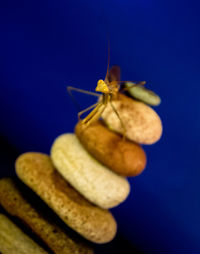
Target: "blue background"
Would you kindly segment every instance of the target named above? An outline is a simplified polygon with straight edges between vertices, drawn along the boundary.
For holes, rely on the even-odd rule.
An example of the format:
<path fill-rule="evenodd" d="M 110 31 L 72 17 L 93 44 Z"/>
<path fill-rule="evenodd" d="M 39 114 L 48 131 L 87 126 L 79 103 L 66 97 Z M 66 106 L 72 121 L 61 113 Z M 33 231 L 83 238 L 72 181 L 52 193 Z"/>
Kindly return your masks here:
<path fill-rule="evenodd" d="M 97 80 L 105 77 L 108 55 L 107 50 L 109 36 L 111 50 L 110 55 L 111 65 L 117 64 L 121 66 L 122 72 L 122 80 L 146 80 L 149 88 L 157 92 L 162 97 L 162 103 L 156 110 L 163 120 L 164 132 L 162 138 L 159 142 L 151 146 L 144 147 L 147 153 L 148 161 L 147 167 L 143 174 L 131 180 L 132 192 L 126 202 L 112 210 L 118 222 L 119 228 L 119 235 L 117 239 L 108 245 L 97 247 L 97 253 L 112 253 L 171 253 L 200 253 L 200 189 L 199 185 L 200 173 L 199 167 L 200 113 L 199 101 L 200 87 L 200 36 L 199 29 L 200 25 L 199 6 L 196 1 L 150 1 L 138 0 L 128 1 L 122 0 L 114 1 L 66 1 L 62 0 L 54 1 L 7 1 L 0 2 L 0 137 L 0 172 L 1 176 L 14 174 L 14 161 L 19 154 L 28 151 L 37 151 L 49 153 L 50 147 L 54 139 L 60 134 L 67 132 L 72 132 L 77 120 L 77 114 L 76 109 L 66 91 L 66 86 L 70 85 L 91 91 L 95 89 Z M 82 108 L 89 106 L 95 99 L 86 95 L 76 95 Z"/>

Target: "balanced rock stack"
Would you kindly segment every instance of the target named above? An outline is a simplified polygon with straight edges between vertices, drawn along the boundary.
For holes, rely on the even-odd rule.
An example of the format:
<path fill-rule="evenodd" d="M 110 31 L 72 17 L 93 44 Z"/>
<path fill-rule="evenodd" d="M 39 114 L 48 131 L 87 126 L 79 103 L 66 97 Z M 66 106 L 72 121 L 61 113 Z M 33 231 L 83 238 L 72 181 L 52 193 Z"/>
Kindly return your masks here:
<path fill-rule="evenodd" d="M 103 112 L 101 121 L 99 120 L 90 125 L 86 126 L 80 122 L 75 126 L 75 134 L 66 133 L 56 138 L 51 148 L 51 155 L 33 152 L 23 154 L 16 160 L 16 173 L 21 181 L 16 179 L 4 178 L 0 180 L 0 204 L 4 209 L 7 216 L 0 214 L 0 252 L 4 254 L 21 253 L 57 253 L 61 254 L 76 253 L 94 253 L 88 245 L 89 241 L 100 244 L 109 242 L 114 238 L 117 230 L 117 224 L 109 209 L 119 205 L 126 199 L 130 191 L 130 186 L 126 177 L 138 176 L 144 169 L 146 165 L 146 155 L 140 144 L 152 144 L 160 139 L 162 132 L 162 126 L 160 118 L 152 108 L 145 104 L 158 105 L 160 101 L 158 96 L 142 87 L 136 87 L 130 88 L 131 83 L 125 85 L 130 93 L 129 97 L 119 92 L 117 99 L 112 102 L 124 124 L 126 131 L 124 139 L 121 122 L 109 104 Z M 24 234 L 18 227 L 25 227 L 25 231 L 30 233 L 31 238 Z M 14 220 L 15 224 L 9 220 Z M 35 243 L 39 242 L 40 246 Z"/>

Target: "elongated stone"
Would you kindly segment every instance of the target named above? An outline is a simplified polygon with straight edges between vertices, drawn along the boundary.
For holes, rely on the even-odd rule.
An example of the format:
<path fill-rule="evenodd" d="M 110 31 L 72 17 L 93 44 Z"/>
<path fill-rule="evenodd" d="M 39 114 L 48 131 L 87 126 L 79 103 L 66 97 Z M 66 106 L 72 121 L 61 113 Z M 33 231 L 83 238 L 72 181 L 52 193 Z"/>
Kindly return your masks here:
<path fill-rule="evenodd" d="M 76 126 L 75 131 L 77 136 L 82 144 L 88 152 L 103 164 L 115 172 L 121 175 L 126 176 L 136 176 L 140 174 L 144 169 L 146 165 L 146 156 L 144 151 L 141 146 L 135 143 L 128 140 L 124 140 L 121 136 L 108 129 L 107 127 L 103 125 L 101 121 L 98 121 L 86 127 L 79 122 Z"/>
<path fill-rule="evenodd" d="M 123 177 L 116 174 L 104 166 L 90 155 L 83 147 L 78 139 L 75 134 L 65 134 L 58 137 L 55 141 L 52 147 L 51 152 L 51 157 L 56 168 L 67 181 L 85 197 L 93 203 L 105 209 L 113 207 L 118 205 L 125 200 L 129 193 L 130 187 L 128 181 Z"/>
<path fill-rule="evenodd" d="M 93 205 L 82 196 L 57 172 L 52 163 L 49 156 L 41 153 L 24 153 L 16 160 L 16 172 L 19 178 L 37 194 L 38 194 L 43 201 L 70 227 L 87 239 L 96 243 L 105 243 L 111 241 L 115 236 L 117 227 L 116 222 L 112 215 L 109 211 L 100 208 Z"/>
<path fill-rule="evenodd" d="M 37 201 L 36 199 L 33 205 L 32 202 L 35 197 L 26 189 L 16 181 L 12 179 L 8 178 L 4 178 L 0 180 L 0 203 L 5 210 L 11 215 L 18 218 L 22 222 L 28 226 L 44 243 L 56 254 L 69 254 L 73 253 L 80 254 L 92 254 L 93 252 L 91 248 L 89 248 L 77 234 L 72 234 L 71 230 L 68 230 L 67 226 L 64 228 L 60 226 L 55 217 L 52 212 L 48 207 L 44 207 L 40 199 L 36 195 Z"/>
<path fill-rule="evenodd" d="M 124 134 L 127 138 L 140 144 L 152 144 L 158 141 L 162 134 L 162 123 L 158 115 L 152 108 L 141 102 L 137 101 L 122 94 L 119 94 L 117 100 L 113 100 L 112 103 L 119 115 L 121 119 L 117 116 L 110 104 L 108 104 L 102 115 L 102 117 L 108 127 L 112 130 L 123 135 Z M 125 130 L 123 127 L 121 122 L 122 120 Z"/>
<path fill-rule="evenodd" d="M 0 213 L 0 253 L 5 254 L 49 254 L 44 250 L 37 244 L 19 228 L 9 219 L 4 215 Z"/>

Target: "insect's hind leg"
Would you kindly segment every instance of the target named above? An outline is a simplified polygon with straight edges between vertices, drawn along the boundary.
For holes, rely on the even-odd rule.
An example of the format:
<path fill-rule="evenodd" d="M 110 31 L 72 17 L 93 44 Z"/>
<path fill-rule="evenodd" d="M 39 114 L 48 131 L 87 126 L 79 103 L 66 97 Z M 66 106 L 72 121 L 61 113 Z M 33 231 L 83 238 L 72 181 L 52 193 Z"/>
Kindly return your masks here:
<path fill-rule="evenodd" d="M 110 102 L 111 106 L 113 110 L 117 116 L 120 121 L 121 125 L 123 129 L 123 140 L 125 140 L 126 134 L 126 128 L 119 114 L 113 104 L 111 100 Z"/>

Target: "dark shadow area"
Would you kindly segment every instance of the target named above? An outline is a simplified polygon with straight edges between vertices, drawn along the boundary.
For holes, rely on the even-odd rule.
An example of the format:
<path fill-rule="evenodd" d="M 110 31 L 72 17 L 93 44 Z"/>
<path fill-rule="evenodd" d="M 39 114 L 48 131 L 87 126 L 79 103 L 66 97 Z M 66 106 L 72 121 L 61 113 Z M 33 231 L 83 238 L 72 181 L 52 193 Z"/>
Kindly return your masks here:
<path fill-rule="evenodd" d="M 18 151 L 16 147 L 15 147 L 11 144 L 2 136 L 0 136 L 0 178 L 4 177 L 5 176 L 11 176 L 15 175 L 15 171 L 14 167 L 16 158 L 20 155 L 20 151 Z"/>

